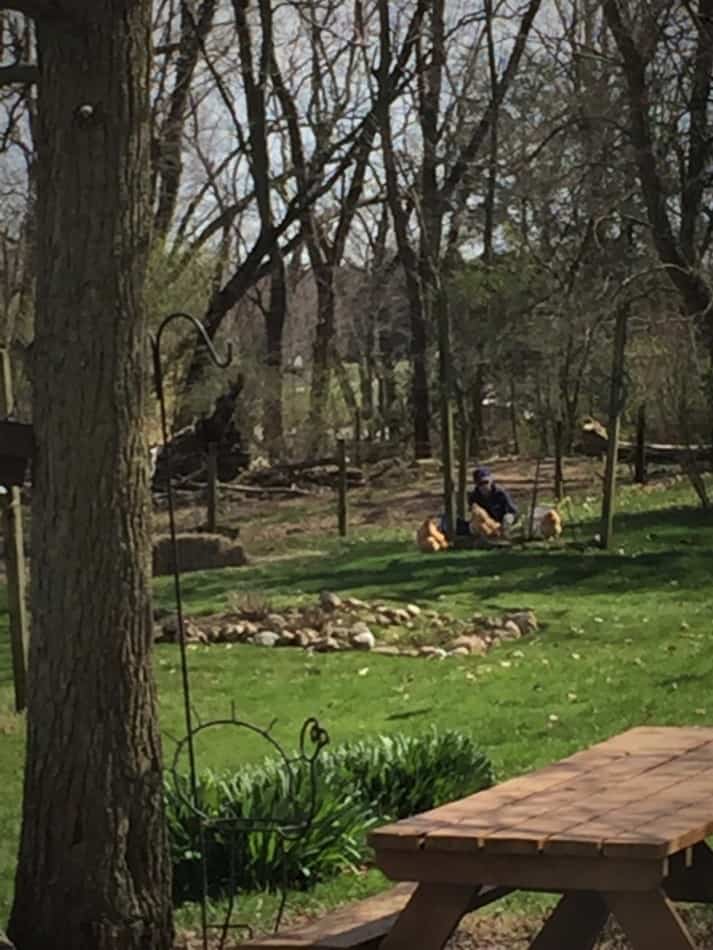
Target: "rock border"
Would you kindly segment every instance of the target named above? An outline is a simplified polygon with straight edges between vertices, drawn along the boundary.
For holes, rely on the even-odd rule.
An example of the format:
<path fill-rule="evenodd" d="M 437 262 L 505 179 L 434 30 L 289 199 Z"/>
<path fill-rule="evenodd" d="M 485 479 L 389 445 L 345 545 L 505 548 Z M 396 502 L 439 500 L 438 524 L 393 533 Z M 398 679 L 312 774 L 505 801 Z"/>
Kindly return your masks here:
<path fill-rule="evenodd" d="M 385 655 L 443 659 L 450 656 L 483 655 L 499 643 L 516 640 L 537 632 L 539 625 L 535 613 L 530 610 L 511 611 L 499 616 L 486 616 L 477 612 L 467 621 L 411 603 L 400 606 L 377 601 L 371 603 L 352 597 L 343 598 L 331 591 L 322 591 L 317 602 L 290 607 L 282 610 L 249 607 L 212 617 L 186 619 L 183 626 L 189 644 L 250 644 L 266 648 L 285 647 L 300 648 L 311 653 L 330 653 L 352 651 L 370 652 Z M 156 617 L 155 643 L 177 643 L 178 625 L 175 614 Z M 372 628 L 404 632 L 402 636 L 384 637 Z M 413 641 L 427 638 L 439 642 L 418 645 Z"/>

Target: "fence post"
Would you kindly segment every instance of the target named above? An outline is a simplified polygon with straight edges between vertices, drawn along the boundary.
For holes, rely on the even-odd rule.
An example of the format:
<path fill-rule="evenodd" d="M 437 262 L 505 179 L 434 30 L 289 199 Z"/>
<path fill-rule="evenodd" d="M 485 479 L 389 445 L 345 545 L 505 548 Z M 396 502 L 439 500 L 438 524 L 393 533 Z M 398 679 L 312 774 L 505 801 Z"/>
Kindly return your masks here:
<path fill-rule="evenodd" d="M 555 465 L 554 470 L 554 495 L 556 501 L 561 501 L 563 493 L 563 461 L 562 457 L 563 449 L 563 423 L 561 418 L 558 418 L 555 423 L 554 432 Z"/>
<path fill-rule="evenodd" d="M 628 306 L 625 302 L 617 310 L 610 391 L 607 452 L 602 507 L 601 548 L 608 549 L 613 536 L 613 523 L 615 503 L 616 475 L 624 380 L 624 367 L 628 314 Z"/>
<path fill-rule="evenodd" d="M 643 402 L 639 407 L 637 419 L 635 469 L 634 479 L 635 483 L 642 484 L 646 483 L 646 406 Z"/>
<path fill-rule="evenodd" d="M 346 448 L 344 439 L 340 437 L 337 441 L 338 463 L 338 528 L 340 537 L 346 537 L 348 532 L 347 486 Z"/>
<path fill-rule="evenodd" d="M 354 452 L 355 456 L 354 463 L 358 468 L 361 464 L 361 452 L 362 430 L 362 415 L 361 410 L 358 406 L 355 411 L 354 446 Z"/>
<path fill-rule="evenodd" d="M 2 514 L 7 582 L 7 595 L 16 711 L 21 712 L 26 708 L 26 685 L 29 630 L 26 600 L 26 581 L 21 503 L 21 489 L 17 486 L 8 486 L 4 495 L 0 496 L 2 500 Z M 10 417 L 14 409 L 14 401 L 9 351 L 3 347 L 0 351 L 0 418 Z"/>
<path fill-rule="evenodd" d="M 215 533 L 217 524 L 217 444 L 213 442 L 208 444 L 207 465 L 207 512 L 206 523 L 208 532 Z"/>

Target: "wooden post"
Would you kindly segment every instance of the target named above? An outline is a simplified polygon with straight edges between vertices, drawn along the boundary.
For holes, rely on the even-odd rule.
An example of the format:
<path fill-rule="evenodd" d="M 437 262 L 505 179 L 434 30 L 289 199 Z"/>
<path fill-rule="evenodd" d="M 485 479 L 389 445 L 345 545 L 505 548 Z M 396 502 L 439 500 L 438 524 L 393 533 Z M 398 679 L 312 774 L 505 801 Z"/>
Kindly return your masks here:
<path fill-rule="evenodd" d="M 644 484 L 646 481 L 646 406 L 643 402 L 639 407 L 637 419 L 635 462 L 635 468 L 634 481 L 638 484 Z"/>
<path fill-rule="evenodd" d="M 554 471 L 554 496 L 556 501 L 561 501 L 563 494 L 563 464 L 562 460 L 563 446 L 563 423 L 561 418 L 557 418 L 554 429 L 554 439 L 555 457 L 554 462 L 555 466 Z"/>
<path fill-rule="evenodd" d="M 510 375 L 510 419 L 513 442 L 513 454 L 519 457 L 520 449 L 518 428 L 516 394 L 515 377 L 514 372 L 511 368 Z"/>
<path fill-rule="evenodd" d="M 465 520 L 467 516 L 468 507 L 467 503 L 468 485 L 469 437 L 469 421 L 467 415 L 465 395 L 462 389 L 458 389 L 458 412 L 460 427 L 458 470 L 457 505 L 457 514 L 458 518 Z"/>
<path fill-rule="evenodd" d="M 601 520 L 601 548 L 606 549 L 610 546 L 613 535 L 613 521 L 614 515 L 617 465 L 624 376 L 624 366 L 628 313 L 628 304 L 622 304 L 617 308 L 610 391 L 607 450 Z"/>
<path fill-rule="evenodd" d="M 541 465 L 541 458 L 538 456 L 536 463 L 535 476 L 534 476 L 530 515 L 528 529 L 528 538 L 530 541 L 533 537 L 534 531 L 534 518 L 537 502 L 539 490 L 539 484 Z"/>
<path fill-rule="evenodd" d="M 26 597 L 26 581 L 20 487 L 10 486 L 2 496 L 2 515 L 7 583 L 7 595 L 16 711 L 21 712 L 26 708 L 26 684 L 29 631 Z M 3 348 L 0 352 L 0 417 L 5 418 L 14 412 L 14 401 L 9 351 Z"/>
<path fill-rule="evenodd" d="M 338 528 L 340 537 L 346 537 L 348 532 L 347 484 L 346 448 L 344 439 L 340 437 L 337 441 L 338 459 Z"/>
<path fill-rule="evenodd" d="M 208 444 L 207 465 L 207 508 L 206 525 L 208 532 L 216 532 L 217 523 L 217 444 L 213 442 Z"/>
<path fill-rule="evenodd" d="M 455 534 L 455 508 L 453 466 L 453 450 L 452 371 L 450 352 L 450 317 L 447 297 L 444 288 L 439 287 L 436 296 L 439 354 L 440 413 L 441 419 L 441 450 L 443 473 L 443 488 L 445 527 L 445 534 L 449 541 L 453 541 Z"/>
<path fill-rule="evenodd" d="M 354 445 L 354 463 L 358 468 L 361 464 L 361 451 L 362 429 L 362 417 L 361 410 L 358 406 L 355 411 Z"/>

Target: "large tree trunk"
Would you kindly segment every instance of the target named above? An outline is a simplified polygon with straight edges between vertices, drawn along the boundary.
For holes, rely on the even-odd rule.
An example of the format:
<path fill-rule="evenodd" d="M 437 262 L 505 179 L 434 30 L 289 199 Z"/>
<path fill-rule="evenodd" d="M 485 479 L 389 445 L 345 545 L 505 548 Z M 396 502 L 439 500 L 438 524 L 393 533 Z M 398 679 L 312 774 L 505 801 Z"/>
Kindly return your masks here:
<path fill-rule="evenodd" d="M 22 950 L 165 950 L 172 946 L 170 875 L 163 811 L 161 751 L 151 659 L 152 633 L 149 566 L 148 451 L 144 434 L 148 361 L 147 328 L 141 301 L 148 241 L 148 91 L 151 5 L 149 0 L 95 0 L 91 3 L 47 3 L 47 18 L 37 18 L 40 61 L 37 302 L 34 353 L 34 419 L 37 447 L 33 488 L 32 628 L 22 833 L 9 935 Z"/>

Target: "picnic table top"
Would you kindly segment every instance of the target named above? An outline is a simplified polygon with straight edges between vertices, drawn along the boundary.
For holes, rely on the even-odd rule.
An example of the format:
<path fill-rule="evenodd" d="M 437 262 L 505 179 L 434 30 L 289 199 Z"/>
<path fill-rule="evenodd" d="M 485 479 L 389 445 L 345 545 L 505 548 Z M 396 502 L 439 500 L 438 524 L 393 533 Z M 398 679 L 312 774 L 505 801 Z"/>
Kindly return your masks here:
<path fill-rule="evenodd" d="M 540 855 L 589 857 L 602 856 L 624 860 L 659 860 L 698 843 L 713 831 L 713 728 L 641 727 L 626 732 L 537 771 L 435 809 L 376 830 L 369 837 L 377 853 L 388 855 L 392 850 L 463 853 L 486 855 Z"/>

